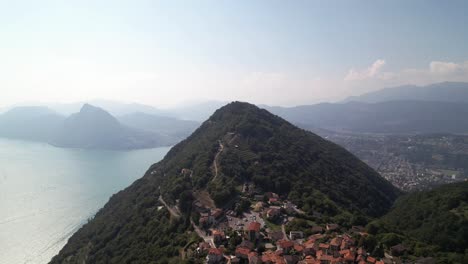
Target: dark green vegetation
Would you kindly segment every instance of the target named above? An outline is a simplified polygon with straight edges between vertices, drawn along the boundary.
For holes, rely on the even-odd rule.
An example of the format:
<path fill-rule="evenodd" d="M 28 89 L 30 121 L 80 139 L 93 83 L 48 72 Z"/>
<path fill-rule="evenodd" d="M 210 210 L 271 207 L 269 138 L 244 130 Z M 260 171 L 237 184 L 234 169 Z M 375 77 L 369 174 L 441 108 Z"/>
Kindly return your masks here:
<path fill-rule="evenodd" d="M 90 263 L 157 263 L 177 262 L 178 250 L 193 239 L 189 220 L 194 190 L 207 190 L 218 206 L 229 206 L 245 182 L 252 182 L 260 192 L 273 191 L 288 197 L 309 213 L 317 211 L 329 216 L 344 215 L 362 217 L 382 216 L 391 206 L 400 192 L 370 168 L 344 149 L 310 132 L 297 128 L 284 120 L 250 104 L 234 102 L 218 110 L 189 137 L 172 148 L 163 160 L 150 168 L 142 179 L 112 197 L 105 207 L 87 224 L 74 234 L 52 263 L 79 263 L 84 260 Z M 166 209 L 158 210 L 160 194 L 168 204 L 177 204 L 182 215 L 170 217 Z"/>
<path fill-rule="evenodd" d="M 445 185 L 429 191 L 412 193 L 399 198 L 390 212 L 378 220 L 370 223 L 367 228 L 370 233 L 375 235 L 376 240 L 388 247 L 401 243 L 408 248 L 407 255 L 411 255 L 419 257 L 424 256 L 435 256 L 442 263 L 468 263 L 468 182 L 463 182 Z"/>
<path fill-rule="evenodd" d="M 263 192 L 272 191 L 284 195 L 288 195 L 291 200 L 307 210 L 316 210 L 333 215 L 345 210 L 370 216 L 382 215 L 391 206 L 398 193 L 396 189 L 361 161 L 342 148 L 310 132 L 297 128 L 284 120 L 252 105 L 241 103 L 233 103 L 215 112 L 211 118 L 186 140 L 174 147 L 165 157 L 171 161 L 165 172 L 172 175 L 178 175 L 183 167 L 193 169 L 193 177 L 189 180 L 185 174 L 175 177 L 162 187 L 168 198 L 174 201 L 183 190 L 208 188 L 212 197 L 218 205 L 222 205 L 236 195 L 236 188 L 247 182 L 253 181 Z M 219 156 L 220 174 L 215 178 L 210 167 L 219 148 L 219 139 L 225 148 Z"/>
<path fill-rule="evenodd" d="M 126 149 L 148 148 L 162 146 L 167 146 L 177 143 L 188 135 L 198 126 L 198 122 L 180 120 L 175 118 L 153 116 L 153 115 L 136 113 L 123 116 L 121 122 L 107 112 L 100 108 L 85 104 L 78 113 L 65 117 L 45 107 L 18 107 L 0 115 L 0 136 L 10 138 L 45 142 L 62 147 L 101 149 Z"/>

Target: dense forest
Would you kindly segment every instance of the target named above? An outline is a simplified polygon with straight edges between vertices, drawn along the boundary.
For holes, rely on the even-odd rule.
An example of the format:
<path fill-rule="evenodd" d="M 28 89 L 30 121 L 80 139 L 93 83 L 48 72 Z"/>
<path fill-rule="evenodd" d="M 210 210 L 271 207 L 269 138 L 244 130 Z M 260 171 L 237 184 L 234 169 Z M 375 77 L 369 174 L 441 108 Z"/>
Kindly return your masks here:
<path fill-rule="evenodd" d="M 308 213 L 316 211 L 333 217 L 342 213 L 366 218 L 385 214 L 399 194 L 398 190 L 358 159 L 342 148 L 310 132 L 297 128 L 284 120 L 250 104 L 234 102 L 218 110 L 189 137 L 172 148 L 163 160 L 150 168 L 144 177 L 112 197 L 103 209 L 73 236 L 52 263 L 76 263 L 83 259 L 93 263 L 142 262 L 169 262 L 177 258 L 179 249 L 197 237 L 192 235 L 189 219 L 194 190 L 207 190 L 218 206 L 228 205 L 245 182 L 250 182 L 263 191 L 273 191 L 294 201 Z M 178 205 L 182 217 L 171 217 L 158 201 L 160 194 L 169 204 Z M 218 155 L 219 173 L 213 169 L 213 162 Z M 186 168 L 192 173 L 184 173 Z"/>
<path fill-rule="evenodd" d="M 369 232 L 375 236 L 376 240 L 388 247 L 394 246 L 401 243 L 406 247 L 408 257 L 424 257 L 429 256 L 436 257 L 440 263 L 468 263 L 468 182 L 461 182 L 441 186 L 429 191 L 410 193 L 399 198 L 389 213 L 379 219 L 368 224 L 367 228 Z"/>

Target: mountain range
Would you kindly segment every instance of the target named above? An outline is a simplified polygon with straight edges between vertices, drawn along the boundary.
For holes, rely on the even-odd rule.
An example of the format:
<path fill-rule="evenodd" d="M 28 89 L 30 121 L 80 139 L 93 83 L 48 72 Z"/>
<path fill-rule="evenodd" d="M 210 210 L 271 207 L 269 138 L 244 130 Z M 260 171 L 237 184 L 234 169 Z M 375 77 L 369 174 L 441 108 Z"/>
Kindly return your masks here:
<path fill-rule="evenodd" d="M 342 132 L 371 133 L 405 134 L 414 133 L 468 133 L 468 120 L 464 117 L 468 115 L 468 103 L 460 102 L 440 102 L 418 101 L 387 101 L 389 102 L 373 103 L 352 102 L 342 103 L 325 103 L 313 105 L 307 105 L 288 108 L 280 107 L 265 107 L 270 111 L 306 129 L 315 129 L 319 128 Z"/>
<path fill-rule="evenodd" d="M 156 262 L 165 263 L 171 260 L 180 263 L 179 250 L 190 241 L 197 241 L 196 235 L 189 231 L 191 227 L 192 204 L 198 199 L 197 193 L 205 193 L 214 200 L 217 207 L 228 209 L 238 201 L 242 186 L 249 185 L 259 193 L 275 192 L 297 204 L 307 215 L 320 214 L 330 221 L 341 219 L 349 225 L 356 219 L 365 219 L 379 216 L 387 212 L 401 192 L 364 163 L 344 149 L 310 132 L 303 130 L 272 114 L 251 104 L 235 102 L 220 108 L 190 136 L 172 148 L 163 160 L 151 166 L 143 177 L 124 190 L 112 196 L 108 203 L 86 224 L 71 237 L 66 245 L 50 263 L 122 263 L 126 262 L 143 263 Z M 168 210 L 158 210 L 161 200 L 180 211 L 181 218 L 171 217 Z"/>
<path fill-rule="evenodd" d="M 344 102 L 349 102 L 353 101 L 369 103 L 376 103 L 390 101 L 410 100 L 425 101 L 452 102 L 468 102 L 468 83 L 460 82 L 444 82 L 440 83 L 436 83 L 424 86 L 408 85 L 386 88 L 358 96 L 353 96 L 344 100 Z"/>
<path fill-rule="evenodd" d="M 65 117 L 46 107 L 20 107 L 14 108 L 0 115 L 0 136 L 10 138 L 46 142 L 61 147 L 123 150 L 173 145 L 187 136 L 198 126 L 198 122 L 180 120 L 168 117 L 161 117 L 153 115 L 136 113 L 123 116 L 119 120 L 103 109 L 85 103 L 78 113 Z"/>
<path fill-rule="evenodd" d="M 327 129 L 344 132 L 367 133 L 395 133 L 399 134 L 426 133 L 468 133 L 468 123 L 463 117 L 468 111 L 468 83 L 445 82 L 422 86 L 409 85 L 387 88 L 358 96 L 350 97 L 339 103 L 325 103 L 287 107 L 260 105 L 262 107 L 305 129 Z M 172 118 L 181 120 L 194 121 L 198 123 L 206 119 L 217 109 L 225 105 L 225 102 L 217 101 L 209 101 L 197 103 L 188 103 L 175 107 L 163 109 L 136 103 L 129 104 L 103 100 L 93 100 L 92 104 L 104 109 L 118 118 L 121 123 L 147 130 L 166 133 L 165 129 L 176 124 L 172 123 L 160 131 L 150 122 L 159 122 L 168 123 L 162 119 Z M 83 103 L 76 103 L 72 104 L 50 104 L 48 107 L 65 116 L 78 111 Z M 195 123 L 186 123 L 187 128 L 193 127 Z M 144 114 L 153 116 L 149 118 Z M 186 136 L 190 133 L 182 133 Z"/>

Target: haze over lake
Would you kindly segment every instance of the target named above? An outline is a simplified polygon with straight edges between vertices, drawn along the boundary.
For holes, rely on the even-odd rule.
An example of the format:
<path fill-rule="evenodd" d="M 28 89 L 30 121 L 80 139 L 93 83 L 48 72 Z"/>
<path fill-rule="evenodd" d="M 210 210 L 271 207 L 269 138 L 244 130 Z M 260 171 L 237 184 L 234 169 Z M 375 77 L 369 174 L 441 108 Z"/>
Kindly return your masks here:
<path fill-rule="evenodd" d="M 143 175 L 150 165 L 162 159 L 170 147 L 130 151 L 105 151 L 57 148 L 46 144 L 12 140 L 0 139 L 0 263 L 47 263 L 63 246 L 71 235 L 106 203 L 111 195 L 124 188 Z"/>

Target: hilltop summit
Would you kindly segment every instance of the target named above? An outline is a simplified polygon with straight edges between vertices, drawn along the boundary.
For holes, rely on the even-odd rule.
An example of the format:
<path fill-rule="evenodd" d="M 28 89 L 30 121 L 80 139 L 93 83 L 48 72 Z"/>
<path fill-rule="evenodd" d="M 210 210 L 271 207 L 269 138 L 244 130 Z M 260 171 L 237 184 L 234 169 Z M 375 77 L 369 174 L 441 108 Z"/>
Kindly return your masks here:
<path fill-rule="evenodd" d="M 153 147 L 161 145 L 164 141 L 161 136 L 154 133 L 149 133 L 130 128 L 121 124 L 117 119 L 103 109 L 88 104 L 84 104 L 79 113 L 73 114 L 64 120 L 63 124 L 57 133 L 57 135 L 52 142 L 55 146 L 78 148 L 103 149 L 129 149 L 147 147 Z"/>
<path fill-rule="evenodd" d="M 349 220 L 359 217 L 366 218 L 385 214 L 399 194 L 398 190 L 369 167 L 344 149 L 312 133 L 298 128 L 265 110 L 247 103 L 233 102 L 219 109 L 189 137 L 172 148 L 163 160 L 153 165 L 143 177 L 124 190 L 113 196 L 91 221 L 74 234 L 52 263 L 76 263 L 86 259 L 90 262 L 124 262 L 128 261 L 145 262 L 170 258 L 179 256 L 178 249 L 192 239 L 195 234 L 187 232 L 192 226 L 192 207 L 200 198 L 200 193 L 205 194 L 205 198 L 214 200 L 215 206 L 228 210 L 238 202 L 239 197 L 246 197 L 257 194 L 276 193 L 282 199 L 287 199 L 296 204 L 305 215 L 318 214 L 331 220 L 340 215 Z M 157 209 L 159 205 L 169 206 L 167 211 Z M 105 252 L 113 252 L 111 256 Z"/>

